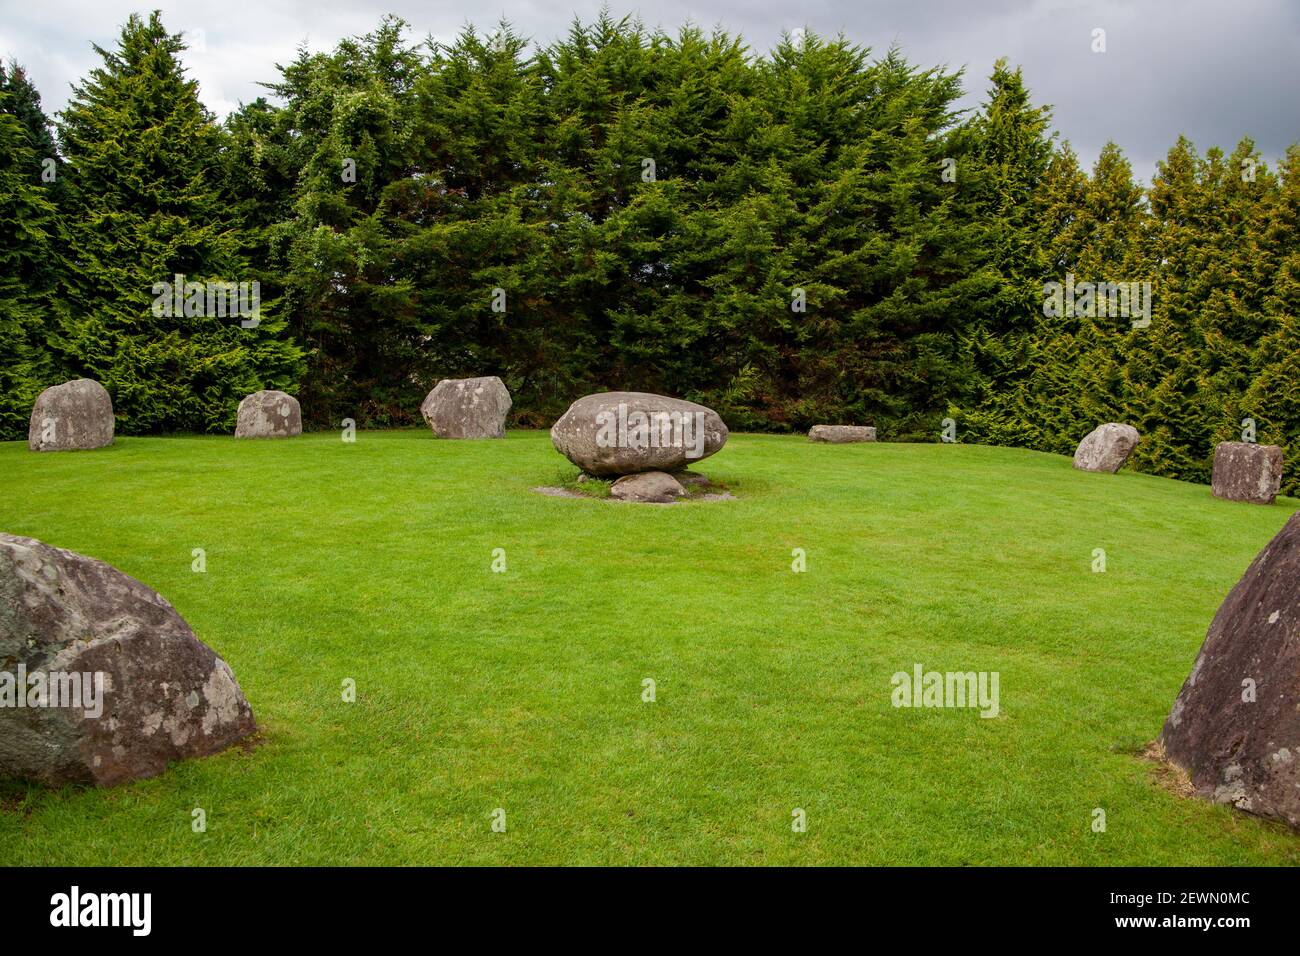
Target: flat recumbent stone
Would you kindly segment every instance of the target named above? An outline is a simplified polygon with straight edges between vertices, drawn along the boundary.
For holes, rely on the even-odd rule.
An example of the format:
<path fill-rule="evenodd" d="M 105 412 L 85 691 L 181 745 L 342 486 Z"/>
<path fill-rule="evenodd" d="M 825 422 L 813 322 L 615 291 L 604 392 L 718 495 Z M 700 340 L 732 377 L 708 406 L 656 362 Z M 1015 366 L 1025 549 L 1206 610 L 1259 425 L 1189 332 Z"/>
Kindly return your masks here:
<path fill-rule="evenodd" d="M 1296 512 L 1253 562 L 1219 607 L 1192 668 L 1175 701 L 1160 737 L 1167 759 L 1187 772 L 1199 796 L 1284 822 L 1300 831 L 1300 634 L 1300 514 Z"/>
<path fill-rule="evenodd" d="M 1260 504 L 1272 504 L 1279 490 L 1282 476 L 1283 455 L 1280 446 L 1238 442 L 1222 442 L 1215 447 L 1212 477 L 1212 492 L 1217 497 L 1229 500 Z"/>

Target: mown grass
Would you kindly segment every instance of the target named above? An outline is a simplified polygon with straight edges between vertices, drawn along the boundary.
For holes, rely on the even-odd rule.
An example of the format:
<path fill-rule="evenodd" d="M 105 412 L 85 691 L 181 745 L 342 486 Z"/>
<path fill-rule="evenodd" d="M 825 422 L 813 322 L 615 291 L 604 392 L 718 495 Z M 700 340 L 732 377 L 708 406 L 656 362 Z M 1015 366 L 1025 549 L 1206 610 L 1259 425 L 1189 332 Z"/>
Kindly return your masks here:
<path fill-rule="evenodd" d="M 98 557 L 158 589 L 234 668 L 264 730 L 259 747 L 176 765 L 160 777 L 107 791 L 0 787 L 0 864 L 1298 864 L 1300 839 L 1281 828 L 1169 792 L 1136 753 L 1157 734 L 1221 599 L 1298 503 L 1261 507 L 1216 501 L 1206 487 L 1132 474 L 1079 474 L 1062 456 L 958 445 L 813 445 L 798 437 L 739 435 L 697 469 L 724 482 L 738 499 L 657 507 L 536 495 L 565 468 L 543 432 L 512 432 L 504 442 L 441 442 L 418 430 L 252 442 L 216 437 L 122 439 L 102 452 L 36 455 L 19 443 L 0 444 L 0 528 Z M 929 670 L 1000 671 L 1001 716 L 983 720 L 975 710 L 893 709 L 889 677 L 920 662 Z M 793 548 L 806 549 L 807 573 L 791 573 Z M 192 548 L 206 549 L 207 573 L 192 572 Z M 807 811 L 807 833 L 791 832 L 793 808 Z M 207 833 L 191 831 L 193 808 L 207 811 Z M 357 681 L 358 702 L 342 702 L 344 678 Z M 1092 573 L 1094 548 L 1106 549 L 1107 572 Z M 494 548 L 505 549 L 507 572 L 491 572 Z M 1093 808 L 1106 810 L 1106 832 L 1092 832 Z M 505 808 L 507 832 L 492 832 L 494 809 Z M 656 681 L 656 702 L 642 702 L 644 678 Z"/>

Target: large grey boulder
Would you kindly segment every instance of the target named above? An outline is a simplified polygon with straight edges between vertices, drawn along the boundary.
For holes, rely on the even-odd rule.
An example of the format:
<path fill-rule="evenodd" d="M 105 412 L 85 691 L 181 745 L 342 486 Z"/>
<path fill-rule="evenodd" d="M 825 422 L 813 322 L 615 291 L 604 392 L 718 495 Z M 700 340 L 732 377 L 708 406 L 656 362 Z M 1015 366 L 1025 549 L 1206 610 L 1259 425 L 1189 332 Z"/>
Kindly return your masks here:
<path fill-rule="evenodd" d="M 693 402 L 644 392 L 605 392 L 586 396 L 575 401 L 551 429 L 551 440 L 558 451 L 588 474 L 601 477 L 651 471 L 676 471 L 717 452 L 727 441 L 728 429 L 714 410 Z"/>
<path fill-rule="evenodd" d="M 196 637 L 173 607 L 154 591 L 103 562 L 28 538 L 0 533 L 0 776 L 44 783 L 112 785 L 162 772 L 170 761 L 216 753 L 255 731 L 254 716 L 229 666 Z"/>
<path fill-rule="evenodd" d="M 1199 796 L 1258 815 L 1279 819 L 1300 830 L 1300 634 L 1300 516 L 1297 512 L 1256 558 L 1220 606 L 1189 675 L 1176 700 L 1160 736 L 1167 759 L 1186 771 Z"/>
<path fill-rule="evenodd" d="M 869 426 L 837 425 L 814 425 L 809 431 L 808 436 L 811 441 L 831 443 L 841 443 L 872 442 L 876 441 L 876 428 Z"/>
<path fill-rule="evenodd" d="M 1139 432 L 1129 424 L 1107 423 L 1097 427 L 1081 441 L 1074 455 L 1073 464 L 1076 469 L 1096 472 L 1115 473 L 1123 466 L 1140 440 Z"/>
<path fill-rule="evenodd" d="M 421 414 L 436 436 L 441 438 L 464 439 L 503 438 L 505 421 L 512 405 L 512 398 L 499 376 L 440 380 L 421 405 Z"/>
<path fill-rule="evenodd" d="M 1238 442 L 1224 442 L 1216 445 L 1212 473 L 1212 491 L 1215 496 L 1229 500 L 1263 504 L 1272 504 L 1279 490 L 1282 476 L 1283 455 L 1280 446 Z"/>
<path fill-rule="evenodd" d="M 289 437 L 300 435 L 302 430 L 300 403 L 293 397 L 279 390 L 262 390 L 244 397 L 239 406 L 235 436 L 242 438 L 266 438 Z"/>
<path fill-rule="evenodd" d="M 628 475 L 618 479 L 610 487 L 610 496 L 624 501 L 656 503 L 668 503 L 687 494 L 684 487 L 671 475 L 658 471 L 652 471 Z"/>
<path fill-rule="evenodd" d="M 107 391 L 97 381 L 82 378 L 51 387 L 41 392 L 34 403 L 29 425 L 28 445 L 32 451 L 86 450 L 107 446 L 114 441 L 114 417 L 111 399 Z"/>

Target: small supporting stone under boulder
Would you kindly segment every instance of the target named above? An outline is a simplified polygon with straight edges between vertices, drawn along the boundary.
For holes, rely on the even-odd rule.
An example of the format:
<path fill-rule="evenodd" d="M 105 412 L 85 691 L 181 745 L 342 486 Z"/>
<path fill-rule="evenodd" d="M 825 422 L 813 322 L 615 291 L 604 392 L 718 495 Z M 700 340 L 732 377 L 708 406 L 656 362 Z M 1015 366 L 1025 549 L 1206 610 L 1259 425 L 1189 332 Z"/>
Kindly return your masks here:
<path fill-rule="evenodd" d="M 279 390 L 262 390 L 246 396 L 239 405 L 235 436 L 242 438 L 273 438 L 299 436 L 302 430 L 300 403 L 293 397 Z"/>
<path fill-rule="evenodd" d="M 637 392 L 608 392 L 589 395 L 575 401 L 551 429 L 551 440 L 558 451 L 589 475 L 606 478 L 652 471 L 674 472 L 713 454 L 724 446 L 729 431 L 716 411 L 696 403 L 657 394 Z"/>
<path fill-rule="evenodd" d="M 252 734 L 256 728 L 252 711 L 228 665 L 197 638 L 175 609 L 152 589 L 103 562 L 29 538 L 0 533 L 0 776 L 58 786 L 68 784 L 112 785 L 161 773 L 170 761 L 213 754 Z"/>
<path fill-rule="evenodd" d="M 1095 472 L 1115 473 L 1123 466 L 1140 440 L 1139 432 L 1132 426 L 1119 423 L 1107 423 L 1097 427 L 1080 442 L 1074 455 L 1073 464 L 1076 469 Z"/>
<path fill-rule="evenodd" d="M 626 476 L 618 479 L 610 487 L 610 496 L 625 501 L 649 503 L 668 503 L 687 494 L 682 485 L 673 476 L 661 471 L 649 471 Z"/>
<path fill-rule="evenodd" d="M 1224 442 L 1216 445 L 1212 473 L 1212 492 L 1217 497 L 1229 500 L 1269 505 L 1273 503 L 1279 490 L 1282 476 L 1283 456 L 1280 446 L 1238 442 Z"/>
<path fill-rule="evenodd" d="M 446 379 L 439 381 L 426 397 L 420 409 L 423 418 L 437 437 L 451 439 L 471 439 L 504 438 L 506 418 L 512 406 L 512 399 L 500 377 L 488 376 L 465 379 Z"/>
<path fill-rule="evenodd" d="M 39 394 L 33 406 L 29 425 L 28 444 L 32 451 L 89 450 L 106 446 L 114 441 L 114 415 L 111 399 L 104 387 L 94 380 L 82 378 L 47 388 Z"/>
<path fill-rule="evenodd" d="M 843 443 L 872 442 L 876 441 L 876 429 L 871 426 L 837 425 L 814 425 L 807 434 L 810 441 L 832 443 Z"/>
<path fill-rule="evenodd" d="M 711 480 L 706 476 L 700 473 L 687 470 L 681 470 L 672 473 L 672 477 L 683 487 L 692 486 L 708 486 L 712 485 Z"/>
<path fill-rule="evenodd" d="M 1281 820 L 1300 831 L 1300 633 L 1300 515 L 1298 511 L 1260 553 L 1218 609 L 1190 673 L 1159 736 L 1167 760 L 1187 772 L 1198 795 L 1257 815 Z"/>

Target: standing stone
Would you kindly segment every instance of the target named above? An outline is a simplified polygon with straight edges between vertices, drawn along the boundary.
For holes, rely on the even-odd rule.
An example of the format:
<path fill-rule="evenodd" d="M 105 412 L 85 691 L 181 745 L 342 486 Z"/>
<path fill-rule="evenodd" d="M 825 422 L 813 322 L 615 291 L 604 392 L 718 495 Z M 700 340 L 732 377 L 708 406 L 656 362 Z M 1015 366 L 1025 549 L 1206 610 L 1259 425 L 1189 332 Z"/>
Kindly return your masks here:
<path fill-rule="evenodd" d="M 625 476 L 613 482 L 610 488 L 610 495 L 615 498 L 634 502 L 667 503 L 686 494 L 685 488 L 672 476 L 661 471 L 651 471 Z"/>
<path fill-rule="evenodd" d="M 876 441 L 876 428 L 869 426 L 835 425 L 815 425 L 810 429 L 808 436 L 811 441 L 831 443 L 841 443 L 872 442 Z"/>
<path fill-rule="evenodd" d="M 44 783 L 112 785 L 161 773 L 170 761 L 216 753 L 255 731 L 254 716 L 229 666 L 201 641 L 167 601 L 142 583 L 99 561 L 28 538 L 0 533 L 0 776 Z M 72 707 L 69 691 L 81 691 Z"/>
<path fill-rule="evenodd" d="M 275 390 L 263 390 L 248 395 L 241 401 L 238 412 L 235 436 L 243 438 L 269 438 L 298 436 L 302 433 L 301 413 L 298 401 L 284 392 Z"/>
<path fill-rule="evenodd" d="M 512 399 L 500 377 L 488 376 L 468 379 L 446 379 L 439 381 L 421 405 L 421 415 L 438 438 L 462 439 L 504 438 L 504 424 L 512 405 Z"/>
<path fill-rule="evenodd" d="M 41 392 L 34 403 L 29 425 L 28 445 L 32 451 L 87 450 L 107 446 L 114 441 L 114 417 L 111 399 L 107 391 L 97 381 L 82 378 L 48 388 Z"/>
<path fill-rule="evenodd" d="M 1282 476 L 1283 455 L 1280 446 L 1238 442 L 1223 442 L 1216 445 L 1212 476 L 1212 491 L 1215 496 L 1223 499 L 1261 504 L 1272 504 L 1279 490 Z"/>
<path fill-rule="evenodd" d="M 700 404 L 651 393 L 633 392 L 605 392 L 586 396 L 575 401 L 551 429 L 551 440 L 557 450 L 586 473 L 600 477 L 632 474 L 648 471 L 677 471 L 717 452 L 727 441 L 728 429 L 716 412 Z"/>
<path fill-rule="evenodd" d="M 1139 432 L 1129 424 L 1107 423 L 1097 427 L 1081 441 L 1074 455 L 1073 464 L 1076 469 L 1096 472 L 1115 473 L 1123 466 L 1140 440 Z"/>
<path fill-rule="evenodd" d="M 1279 819 L 1300 830 L 1300 631 L 1300 511 L 1292 516 L 1254 561 L 1220 606 L 1190 673 L 1173 706 L 1160 737 L 1167 759 L 1187 772 L 1198 795 L 1261 816 Z"/>

